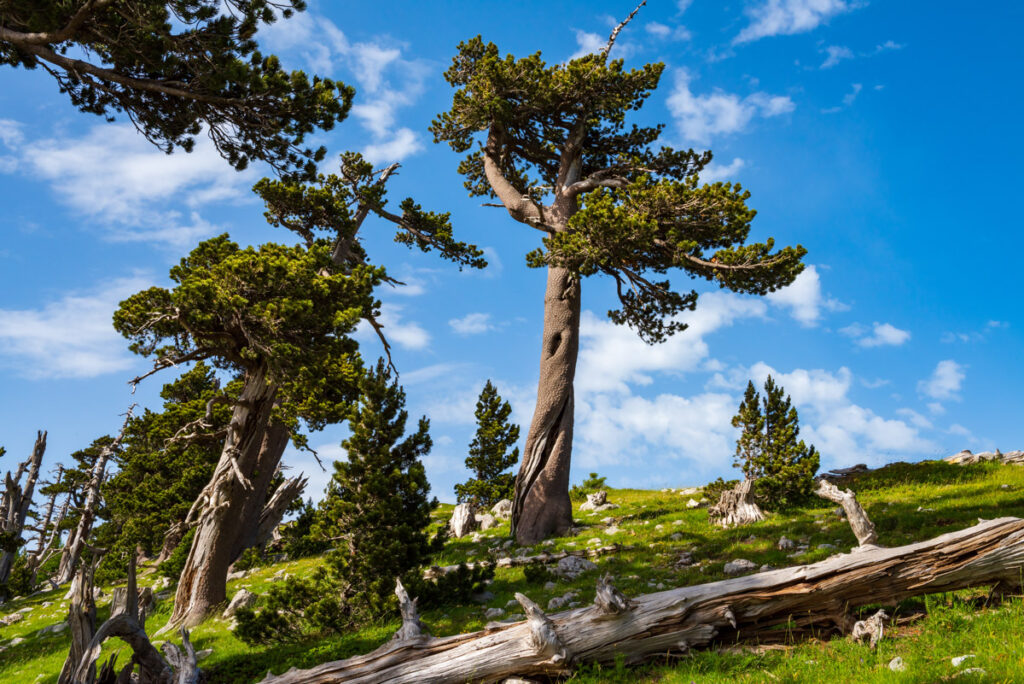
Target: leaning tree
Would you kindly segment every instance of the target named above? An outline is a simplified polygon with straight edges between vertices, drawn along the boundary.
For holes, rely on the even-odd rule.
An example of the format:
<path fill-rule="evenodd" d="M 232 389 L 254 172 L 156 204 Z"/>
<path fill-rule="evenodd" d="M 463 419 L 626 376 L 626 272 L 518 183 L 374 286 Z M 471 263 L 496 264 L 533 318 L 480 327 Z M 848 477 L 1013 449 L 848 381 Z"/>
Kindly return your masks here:
<path fill-rule="evenodd" d="M 710 152 L 680 151 L 656 144 L 664 126 L 626 126 L 626 113 L 639 109 L 658 84 L 665 65 L 657 63 L 626 71 L 621 60 L 608 60 L 608 54 L 625 21 L 616 28 L 600 53 L 548 66 L 537 53 L 524 58 L 501 57 L 496 46 L 477 37 L 461 44 L 444 78 L 456 89 L 451 109 L 439 115 L 431 127 L 436 142 L 446 142 L 457 152 L 468 153 L 458 168 L 471 195 L 496 197 L 513 219 L 540 232 L 542 246 L 526 255 L 528 266 L 548 269 L 537 402 L 516 484 L 512 522 L 519 543 L 532 543 L 570 527 L 569 471 L 573 425 L 573 384 L 578 350 L 582 278 L 603 274 L 615 281 L 620 307 L 607 313 L 614 323 L 630 325 L 647 343 L 657 343 L 687 327 L 677 314 L 695 308 L 698 293 L 677 291 L 664 276 L 670 268 L 742 293 L 764 294 L 791 283 L 802 269 L 803 247 L 775 249 L 773 240 L 745 245 L 755 213 L 746 203 L 750 194 L 735 183 L 700 184 L 699 174 L 711 160 Z"/>
<path fill-rule="evenodd" d="M 351 87 L 297 71 L 285 72 L 276 57 L 259 52 L 256 33 L 262 26 L 306 8 L 304 0 L 5 0 L 0 3 L 0 65 L 45 70 L 79 110 L 110 118 L 122 111 L 145 137 L 168 153 L 176 147 L 191 151 L 196 136 L 205 130 L 220 154 L 239 170 L 256 158 L 268 162 L 277 172 L 311 177 L 325 150 L 302 147 L 307 135 L 318 129 L 328 130 L 347 115 L 353 94 Z"/>
<path fill-rule="evenodd" d="M 307 447 L 305 430 L 317 430 L 344 419 L 357 394 L 362 365 L 352 331 L 364 319 L 383 335 L 374 287 L 391 280 L 383 267 L 370 264 L 357 232 L 370 212 L 399 226 L 395 240 L 427 250 L 434 249 L 461 265 L 484 266 L 479 249 L 454 240 L 447 215 L 425 212 L 409 198 L 402 202 L 399 215 L 387 209 L 384 184 L 398 166 L 394 165 L 379 174 L 356 154 L 343 155 L 340 175 L 319 176 L 315 185 L 265 179 L 255 187 L 266 203 L 270 224 L 287 228 L 300 235 L 303 243 L 292 246 L 273 244 L 242 248 L 223 235 L 202 243 L 169 272 L 175 287 L 146 289 L 123 302 L 114 317 L 115 328 L 131 341 L 132 351 L 155 358 L 152 372 L 201 359 L 240 378 L 240 392 L 210 399 L 226 402 L 232 411 L 227 425 L 217 436 L 224 440 L 217 466 L 199 499 L 192 545 L 178 587 L 170 624 L 194 625 L 225 599 L 227 568 L 259 534 L 261 517 L 268 504 L 268 490 L 290 437 L 298 447 Z M 201 417 L 183 433 L 208 434 L 211 425 Z"/>

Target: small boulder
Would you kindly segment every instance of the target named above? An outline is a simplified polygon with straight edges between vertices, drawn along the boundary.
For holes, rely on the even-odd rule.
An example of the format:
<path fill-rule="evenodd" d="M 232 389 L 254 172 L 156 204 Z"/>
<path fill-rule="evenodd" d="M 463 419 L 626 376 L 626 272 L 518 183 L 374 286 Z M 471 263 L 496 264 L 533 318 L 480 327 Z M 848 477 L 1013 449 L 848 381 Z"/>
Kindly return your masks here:
<path fill-rule="evenodd" d="M 496 597 L 490 590 L 486 590 L 472 595 L 472 600 L 477 603 L 484 604 L 490 601 Z"/>
<path fill-rule="evenodd" d="M 492 608 L 488 608 L 484 614 L 487 619 L 495 619 L 503 616 L 505 612 L 503 608 L 496 607 Z"/>
<path fill-rule="evenodd" d="M 205 649 L 196 652 L 196 660 L 200 661 L 208 657 L 213 653 L 213 648 Z"/>
<path fill-rule="evenodd" d="M 554 572 L 561 577 L 568 579 L 574 579 L 583 573 L 592 570 L 597 569 L 597 565 L 589 560 L 576 556 L 569 556 L 560 559 Z"/>
<path fill-rule="evenodd" d="M 513 503 L 507 499 L 503 499 L 492 507 L 491 512 L 497 519 L 507 520 L 511 518 Z"/>
<path fill-rule="evenodd" d="M 897 656 L 890 661 L 888 666 L 891 671 L 897 672 L 901 672 L 906 670 L 906 665 L 904 661 L 901 657 Z"/>
<path fill-rule="evenodd" d="M 728 575 L 739 575 L 749 573 L 759 568 L 755 563 L 741 558 L 725 563 L 723 571 Z"/>
<path fill-rule="evenodd" d="M 251 607 L 257 600 L 259 596 L 243 588 L 236 593 L 225 610 L 222 615 L 225 618 L 231 618 L 241 609 Z"/>
<path fill-rule="evenodd" d="M 965 661 L 977 657 L 973 654 L 969 654 L 951 658 L 951 662 L 954 667 L 960 667 Z"/>
<path fill-rule="evenodd" d="M 793 550 L 796 546 L 795 542 L 791 540 L 784 536 L 782 536 L 779 540 L 777 544 L 777 548 L 781 550 Z"/>
<path fill-rule="evenodd" d="M 827 543 L 821 543 L 823 544 L 818 544 L 816 548 L 820 550 L 828 550 L 826 551 L 836 550 L 837 548 L 835 545 Z"/>
<path fill-rule="evenodd" d="M 697 508 L 701 506 L 701 502 L 691 497 L 686 504 L 687 509 L 693 509 Z"/>
<path fill-rule="evenodd" d="M 475 516 L 481 530 L 487 530 L 497 526 L 497 521 L 495 517 L 489 513 L 484 513 L 479 515 Z"/>
<path fill-rule="evenodd" d="M 558 610 L 562 608 L 568 603 L 567 599 L 563 596 L 558 596 L 549 600 L 547 607 L 548 611 L 553 611 Z"/>
<path fill-rule="evenodd" d="M 557 588 L 557 584 L 553 581 L 549 581 L 544 584 L 544 589 L 547 591 L 552 591 Z"/>
<path fill-rule="evenodd" d="M 580 511 L 592 511 L 597 512 L 619 508 L 618 504 L 614 504 L 607 501 L 607 493 L 603 490 L 587 496 L 587 501 L 580 505 Z"/>
<path fill-rule="evenodd" d="M 58 634 L 64 632 L 69 626 L 67 622 L 61 622 L 43 627 L 38 632 L 39 635 L 54 634 Z"/>
<path fill-rule="evenodd" d="M 461 538 L 476 530 L 478 525 L 474 512 L 472 504 L 464 503 L 456 506 L 453 512 L 449 525 L 452 536 L 456 538 Z"/>
<path fill-rule="evenodd" d="M 24 615 L 20 612 L 17 612 L 1 617 L 0 618 L 0 623 L 8 626 L 19 622 L 24 619 Z"/>

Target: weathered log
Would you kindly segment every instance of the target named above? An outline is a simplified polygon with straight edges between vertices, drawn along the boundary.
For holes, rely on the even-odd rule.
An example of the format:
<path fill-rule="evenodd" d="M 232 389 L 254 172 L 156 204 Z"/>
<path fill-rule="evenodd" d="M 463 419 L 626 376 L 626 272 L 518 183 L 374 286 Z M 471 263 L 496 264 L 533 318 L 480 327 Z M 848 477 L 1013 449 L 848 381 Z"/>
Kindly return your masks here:
<path fill-rule="evenodd" d="M 892 605 L 908 597 L 997 583 L 1011 583 L 1019 587 L 1024 558 L 1024 519 L 1001 518 L 919 543 L 895 548 L 874 548 L 836 556 L 812 565 L 787 568 L 635 597 L 630 609 L 610 616 L 599 603 L 548 616 L 523 603 L 531 619 L 472 633 L 425 640 L 299 671 L 294 669 L 279 676 L 268 674 L 263 684 L 284 684 L 456 682 L 493 682 L 515 675 L 567 675 L 574 663 L 609 663 L 622 656 L 631 663 L 668 652 L 682 652 L 707 646 L 715 640 L 773 640 L 813 628 L 818 632 L 845 623 L 846 611 L 868 604 Z M 788 630 L 772 629 L 787 624 Z"/>
<path fill-rule="evenodd" d="M 81 563 L 77 571 L 72 587 L 72 593 L 68 617 L 71 636 L 71 643 L 68 656 L 59 675 L 58 684 L 72 684 L 75 680 L 76 671 L 81 660 L 93 638 L 96 630 L 96 608 L 93 593 L 93 576 L 97 562 Z M 90 678 L 95 676 L 94 670 L 84 673 Z"/>
<path fill-rule="evenodd" d="M 874 525 L 871 521 L 851 490 L 840 490 L 835 484 L 824 479 L 817 480 L 816 495 L 841 505 L 845 512 L 850 525 L 862 548 L 876 545 L 878 540 Z"/>
<path fill-rule="evenodd" d="M 411 600 L 399 578 L 396 582 L 395 593 L 399 601 L 399 607 L 402 618 L 402 626 L 392 638 L 392 644 L 399 645 L 430 637 L 419 617 L 415 598 Z"/>
<path fill-rule="evenodd" d="M 723 491 L 718 502 L 709 508 L 709 516 L 712 521 L 724 528 L 744 525 L 764 520 L 765 516 L 757 504 L 750 499 L 752 487 L 754 480 L 745 479 L 729 490 Z"/>
<path fill-rule="evenodd" d="M 13 479 L 8 471 L 6 478 L 6 490 L 0 510 L 0 531 L 14 539 L 20 539 L 32 500 L 41 462 L 46 448 L 46 431 L 38 431 L 33 451 L 29 458 L 19 466 L 17 478 Z M 7 583 L 17 550 L 0 550 L 0 585 Z M 28 474 L 25 484 L 20 484 L 21 475 L 27 467 Z"/>

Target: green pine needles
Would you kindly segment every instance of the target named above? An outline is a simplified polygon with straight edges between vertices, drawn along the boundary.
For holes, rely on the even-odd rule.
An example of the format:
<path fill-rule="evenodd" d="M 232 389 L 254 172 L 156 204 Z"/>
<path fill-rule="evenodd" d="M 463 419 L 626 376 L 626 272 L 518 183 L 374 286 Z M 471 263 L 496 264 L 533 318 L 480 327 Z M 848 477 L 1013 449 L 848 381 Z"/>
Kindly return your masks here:
<path fill-rule="evenodd" d="M 769 376 L 764 386 L 765 396 L 761 397 L 751 381 L 749 382 L 737 414 L 732 418 L 732 425 L 742 430 L 737 441 L 734 465 L 742 469 L 746 478 L 755 480 L 755 493 L 759 503 L 771 510 L 785 509 L 800 504 L 812 494 L 814 476 L 819 466 L 819 455 L 813 445 L 809 447 L 799 437 L 798 413 L 783 389 Z"/>
<path fill-rule="evenodd" d="M 516 475 L 507 471 L 519 462 L 519 448 L 514 446 L 520 435 L 520 427 L 508 421 L 512 408 L 507 401 L 503 401 L 494 385 L 488 380 L 478 399 L 475 414 L 478 426 L 475 436 L 469 446 L 469 454 L 464 463 L 475 475 L 466 482 L 455 486 L 458 502 L 471 502 L 478 506 L 489 508 L 503 499 L 512 499 Z"/>

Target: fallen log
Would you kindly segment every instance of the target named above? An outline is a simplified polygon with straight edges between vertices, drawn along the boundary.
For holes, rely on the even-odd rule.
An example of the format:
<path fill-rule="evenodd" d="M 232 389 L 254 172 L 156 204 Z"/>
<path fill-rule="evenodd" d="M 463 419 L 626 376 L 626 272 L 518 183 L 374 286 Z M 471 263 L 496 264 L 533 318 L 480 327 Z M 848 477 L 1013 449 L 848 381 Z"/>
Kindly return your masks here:
<path fill-rule="evenodd" d="M 654 656 L 706 647 L 713 642 L 757 639 L 771 641 L 808 628 L 848 630 L 852 626 L 848 610 L 870 604 L 892 605 L 908 597 L 992 584 L 1019 586 L 1024 559 L 1024 519 L 1000 518 L 923 542 L 895 548 L 868 548 L 815 563 L 609 602 L 609 580 L 604 577 L 596 604 L 547 616 L 529 598 L 517 596 L 529 619 L 468 634 L 392 642 L 368 654 L 278 675 L 268 674 L 262 684 L 282 684 L 495 682 L 511 676 L 568 675 L 577 663 L 611 663 L 621 654 L 629 664 Z"/>

